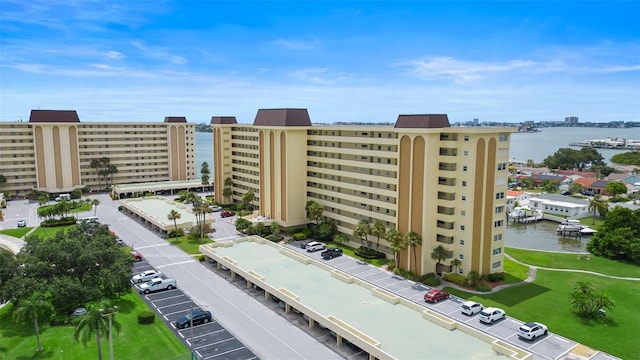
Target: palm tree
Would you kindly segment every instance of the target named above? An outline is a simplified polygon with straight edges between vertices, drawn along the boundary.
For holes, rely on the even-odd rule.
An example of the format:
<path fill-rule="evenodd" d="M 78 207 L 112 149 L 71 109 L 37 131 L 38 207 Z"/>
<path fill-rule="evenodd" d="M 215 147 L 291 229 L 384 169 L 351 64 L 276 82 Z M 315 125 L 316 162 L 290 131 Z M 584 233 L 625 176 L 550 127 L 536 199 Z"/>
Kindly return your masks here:
<path fill-rule="evenodd" d="M 477 271 L 470 271 L 467 276 L 467 281 L 471 287 L 475 288 L 477 286 L 481 279 L 481 276 L 479 272 Z"/>
<path fill-rule="evenodd" d="M 348 237 L 341 233 L 338 234 L 336 234 L 333 239 L 333 242 L 339 245 L 343 245 L 347 243 L 348 241 Z"/>
<path fill-rule="evenodd" d="M 181 218 L 181 214 L 175 210 L 173 208 L 167 216 L 168 220 L 173 221 L 176 233 L 178 232 L 177 223 L 177 219 L 179 219 Z"/>
<path fill-rule="evenodd" d="M 45 320 L 53 314 L 54 310 L 53 306 L 45 294 L 38 292 L 34 292 L 30 297 L 18 301 L 13 313 L 13 316 L 16 322 L 22 322 L 28 320 L 33 321 L 37 342 L 37 351 L 39 352 L 43 350 L 40 339 L 40 335 L 38 318 Z"/>
<path fill-rule="evenodd" d="M 40 206 L 42 206 L 48 203 L 49 201 L 49 195 L 44 193 L 42 193 L 38 198 L 39 207 Z"/>
<path fill-rule="evenodd" d="M 232 201 L 232 194 L 233 196 L 232 188 L 234 184 L 232 179 L 231 177 L 227 177 L 224 181 L 223 196 L 227 200 L 227 204 L 230 204 Z"/>
<path fill-rule="evenodd" d="M 91 203 L 94 208 L 94 216 L 96 216 L 97 208 L 97 207 L 100 203 L 100 200 L 96 199 L 92 199 L 91 202 Z"/>
<path fill-rule="evenodd" d="M 315 201 L 311 200 L 312 201 L 307 202 L 306 206 L 307 214 L 308 219 L 315 221 L 316 225 L 319 224 L 320 218 L 322 217 L 324 210 L 324 206 L 321 204 Z"/>
<path fill-rule="evenodd" d="M 448 257 L 448 250 L 441 245 L 436 246 L 431 253 L 431 258 L 437 262 L 436 265 L 436 274 L 438 271 L 440 263 Z"/>
<path fill-rule="evenodd" d="M 81 317 L 76 326 L 74 333 L 74 338 L 78 341 L 82 341 L 85 346 L 93 335 L 95 334 L 98 352 L 98 358 L 102 360 L 102 356 L 101 343 L 100 339 L 102 334 L 108 333 L 109 329 L 107 317 L 103 316 L 104 310 L 112 308 L 109 302 L 105 301 L 101 301 L 103 302 L 90 304 L 87 308 L 87 313 Z M 119 331 L 121 327 L 119 323 L 112 318 L 112 327 Z"/>
<path fill-rule="evenodd" d="M 454 272 L 457 271 L 457 270 L 462 264 L 461 260 L 457 258 L 455 258 L 451 260 L 450 265 L 454 270 Z"/>
<path fill-rule="evenodd" d="M 354 226 L 352 235 L 355 237 L 360 239 L 362 246 L 366 246 L 365 245 L 364 241 L 367 240 L 367 236 L 371 233 L 371 230 L 370 225 L 366 219 L 362 219 Z"/>
<path fill-rule="evenodd" d="M 376 220 L 373 225 L 371 229 L 371 234 L 377 237 L 376 247 L 376 251 L 378 251 L 379 246 L 380 238 L 385 236 L 386 232 L 386 229 L 383 222 L 379 220 Z"/>
<path fill-rule="evenodd" d="M 593 197 L 589 202 L 589 204 L 588 211 L 592 212 L 593 215 L 592 220 L 592 225 L 595 224 L 595 220 L 598 209 L 601 205 L 599 204 L 603 201 L 601 201 L 601 195 L 597 194 L 593 196 Z"/>
<path fill-rule="evenodd" d="M 421 246 L 422 242 L 422 238 L 419 234 L 414 231 L 411 231 L 405 235 L 407 246 L 413 250 L 415 268 L 415 274 L 418 275 L 417 253 L 416 253 L 418 245 L 419 246 Z M 409 268 L 411 269 L 411 265 Z"/>
<path fill-rule="evenodd" d="M 394 253 L 394 263 L 396 268 L 399 268 L 399 260 L 398 253 L 406 249 L 408 245 L 403 236 L 393 227 L 387 230 L 385 237 L 390 244 L 392 249 Z"/>

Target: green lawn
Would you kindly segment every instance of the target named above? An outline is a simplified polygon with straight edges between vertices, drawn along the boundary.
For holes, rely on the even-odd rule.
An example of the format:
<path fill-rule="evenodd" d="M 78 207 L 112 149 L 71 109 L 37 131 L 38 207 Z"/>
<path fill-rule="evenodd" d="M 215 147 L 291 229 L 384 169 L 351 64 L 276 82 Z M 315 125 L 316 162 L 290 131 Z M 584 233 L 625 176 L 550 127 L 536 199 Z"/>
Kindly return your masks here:
<path fill-rule="evenodd" d="M 504 261 L 504 266 L 505 278 L 502 284 L 508 284 L 520 282 L 525 280 L 528 276 L 529 269 L 528 267 L 515 262 L 505 256 Z"/>
<path fill-rule="evenodd" d="M 178 247 L 184 251 L 188 254 L 194 255 L 196 254 L 200 254 L 199 247 L 201 245 L 210 243 L 215 242 L 206 236 L 200 240 L 192 239 L 187 236 L 181 236 L 183 237 L 167 239 L 168 242 L 173 245 Z"/>
<path fill-rule="evenodd" d="M 25 228 L 20 228 L 10 229 L 0 230 L 0 234 L 5 234 L 3 235 L 11 236 L 17 238 L 21 238 L 26 234 L 34 228 L 30 227 L 23 227 Z"/>
<path fill-rule="evenodd" d="M 507 254 L 524 263 L 541 267 L 568 269 L 574 269 L 592 271 L 603 274 L 616 276 L 640 278 L 640 266 L 591 255 L 588 260 L 579 258 L 577 254 L 572 254 L 548 252 L 542 252 L 511 248 L 505 248 Z"/>
<path fill-rule="evenodd" d="M 393 260 L 385 259 L 365 259 L 355 254 L 355 249 L 344 245 L 339 245 L 330 241 L 327 245 L 329 247 L 338 247 L 343 249 L 343 254 L 356 258 L 375 266 L 380 267 L 393 262 Z"/>
<path fill-rule="evenodd" d="M 640 296 L 640 282 L 627 280 L 614 280 L 590 274 L 561 272 L 538 270 L 534 283 L 504 289 L 495 293 L 485 294 L 472 294 L 452 288 L 447 288 L 451 293 L 461 297 L 481 302 L 486 306 L 497 306 L 503 308 L 508 315 L 523 321 L 537 321 L 547 324 L 550 331 L 594 348 L 625 359 L 640 359 L 640 345 L 637 340 L 640 313 L 637 309 Z M 568 295 L 577 281 L 586 281 L 608 294 L 617 304 L 613 312 L 609 312 L 608 317 L 590 321 L 583 321 L 572 312 L 568 300 Z"/>
<path fill-rule="evenodd" d="M 121 308 L 114 318 L 122 325 L 121 331 L 113 336 L 114 358 L 119 359 L 186 359 L 190 358 L 188 350 L 157 316 L 154 324 L 146 325 L 137 324 L 137 314 L 143 311 L 151 311 L 140 297 L 132 291 L 113 303 Z M 36 339 L 32 323 L 26 324 L 15 324 L 9 312 L 12 306 L 10 304 L 0 309 L 0 358 L 23 360 L 32 359 L 94 359 L 98 358 L 95 338 L 85 346 L 81 342 L 77 342 L 73 336 L 74 326 L 59 326 L 53 327 L 46 324 L 40 324 L 41 336 L 41 341 L 44 351 L 40 353 L 36 352 Z M 102 346 L 103 358 L 108 359 L 110 350 L 106 334 L 101 342 Z"/>

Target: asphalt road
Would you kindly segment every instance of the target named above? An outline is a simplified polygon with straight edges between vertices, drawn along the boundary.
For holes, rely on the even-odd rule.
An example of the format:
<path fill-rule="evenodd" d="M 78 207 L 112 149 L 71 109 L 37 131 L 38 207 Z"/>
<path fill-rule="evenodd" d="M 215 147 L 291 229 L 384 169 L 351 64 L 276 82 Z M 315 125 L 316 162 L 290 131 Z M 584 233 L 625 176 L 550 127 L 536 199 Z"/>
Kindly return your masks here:
<path fill-rule="evenodd" d="M 210 311 L 217 322 L 238 338 L 258 357 L 264 359 L 342 359 L 339 355 L 319 342 L 255 299 L 251 297 L 226 280 L 212 273 L 205 265 L 198 262 L 178 248 L 170 245 L 155 232 L 117 210 L 118 202 L 110 200 L 107 195 L 96 195 L 101 202 L 97 210 L 97 216 L 122 238 L 126 244 L 131 245 L 142 254 L 148 263 L 169 277 L 176 279 L 179 288 L 200 308 Z M 230 222 L 231 218 L 219 219 L 219 213 L 215 213 L 217 231 L 212 235 L 216 240 L 237 236 Z M 93 211 L 78 215 L 79 217 L 94 215 Z"/>

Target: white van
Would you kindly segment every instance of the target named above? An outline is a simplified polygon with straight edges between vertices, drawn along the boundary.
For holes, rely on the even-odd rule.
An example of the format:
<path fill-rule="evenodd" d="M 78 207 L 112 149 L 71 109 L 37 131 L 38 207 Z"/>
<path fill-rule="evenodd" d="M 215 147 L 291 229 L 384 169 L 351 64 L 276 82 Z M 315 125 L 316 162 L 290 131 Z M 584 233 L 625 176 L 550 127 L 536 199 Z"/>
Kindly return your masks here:
<path fill-rule="evenodd" d="M 312 241 L 307 244 L 305 248 L 307 252 L 313 252 L 326 249 L 326 245 L 323 243 L 318 242 L 316 241 Z"/>
<path fill-rule="evenodd" d="M 71 199 L 71 195 L 69 194 L 60 194 L 59 196 L 55 198 L 55 201 L 58 202 L 62 200 L 63 199 L 70 201 Z"/>
<path fill-rule="evenodd" d="M 98 217 L 94 216 L 89 216 L 91 217 L 87 217 L 79 218 L 76 223 L 79 224 L 80 224 L 83 222 L 99 222 L 99 221 Z"/>

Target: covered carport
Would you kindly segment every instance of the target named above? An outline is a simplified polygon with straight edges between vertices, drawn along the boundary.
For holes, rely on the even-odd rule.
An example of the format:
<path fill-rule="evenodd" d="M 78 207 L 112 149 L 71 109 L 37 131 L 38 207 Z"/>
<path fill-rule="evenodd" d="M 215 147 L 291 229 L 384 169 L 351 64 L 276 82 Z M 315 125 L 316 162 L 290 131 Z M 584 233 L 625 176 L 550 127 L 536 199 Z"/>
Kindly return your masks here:
<path fill-rule="evenodd" d="M 157 194 L 163 192 L 167 192 L 170 194 L 175 194 L 183 190 L 201 191 L 205 191 L 207 187 L 203 185 L 201 179 L 194 179 L 196 180 L 175 181 L 153 182 L 129 184 L 118 184 L 112 186 L 112 193 L 115 198 L 119 199 L 142 196 L 148 193 Z"/>

